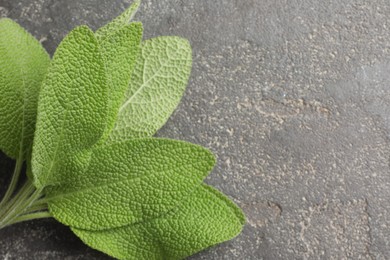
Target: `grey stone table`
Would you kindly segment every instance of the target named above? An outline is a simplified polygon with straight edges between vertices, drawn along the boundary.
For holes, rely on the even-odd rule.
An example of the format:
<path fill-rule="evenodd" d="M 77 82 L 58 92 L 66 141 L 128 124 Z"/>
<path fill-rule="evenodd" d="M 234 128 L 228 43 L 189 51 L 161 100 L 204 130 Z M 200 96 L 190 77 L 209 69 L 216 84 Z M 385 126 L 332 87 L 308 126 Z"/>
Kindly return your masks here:
<path fill-rule="evenodd" d="M 248 222 L 242 234 L 234 240 L 197 255 L 190 259 L 390 259 L 390 2 L 386 0 L 312 0 L 293 1 L 285 0 L 217 0 L 213 1 L 145 0 L 136 18 L 145 24 L 145 38 L 161 35 L 178 35 L 188 38 L 193 45 L 194 61 L 192 76 L 182 103 L 167 124 L 157 135 L 198 143 L 211 149 L 218 157 L 218 164 L 207 181 L 226 193 L 247 213 Z M 51 54 L 67 32 L 80 23 L 96 28 L 121 12 L 130 2 L 122 0 L 34 0 L 0 0 L 0 16 L 15 19 L 40 40 Z M 87 248 L 65 227 L 52 220 L 43 220 L 17 225 L 0 231 L 0 259 L 109 259 L 104 255 Z M 1 167 L 2 173 L 12 167 L 12 162 L 2 159 Z M 9 179 L 1 179 L 2 186 Z"/>

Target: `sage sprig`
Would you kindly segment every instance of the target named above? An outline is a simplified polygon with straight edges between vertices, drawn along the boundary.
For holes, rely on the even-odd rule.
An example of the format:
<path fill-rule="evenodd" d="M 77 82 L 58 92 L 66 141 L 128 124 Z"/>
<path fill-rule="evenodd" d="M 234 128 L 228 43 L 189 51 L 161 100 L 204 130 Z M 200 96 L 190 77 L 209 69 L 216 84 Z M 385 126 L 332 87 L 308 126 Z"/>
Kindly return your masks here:
<path fill-rule="evenodd" d="M 135 1 L 126 11 L 111 22 L 94 32 L 86 26 L 80 26 L 71 31 L 62 41 L 51 59 L 38 41 L 17 24 L 9 19 L 0 19 L 0 150 L 17 161 L 10 185 L 0 204 L 0 229 L 27 220 L 51 217 L 66 225 L 88 245 L 118 259 L 182 259 L 199 251 L 232 238 L 241 232 L 245 219 L 241 210 L 223 194 L 202 182 L 215 165 L 215 159 L 212 153 L 203 147 L 185 142 L 152 137 L 163 126 L 180 101 L 189 78 L 192 60 L 191 47 L 187 40 L 173 36 L 164 36 L 142 41 L 142 23 L 131 21 L 141 2 Z M 16 190 L 22 173 L 28 176 L 20 189 Z"/>

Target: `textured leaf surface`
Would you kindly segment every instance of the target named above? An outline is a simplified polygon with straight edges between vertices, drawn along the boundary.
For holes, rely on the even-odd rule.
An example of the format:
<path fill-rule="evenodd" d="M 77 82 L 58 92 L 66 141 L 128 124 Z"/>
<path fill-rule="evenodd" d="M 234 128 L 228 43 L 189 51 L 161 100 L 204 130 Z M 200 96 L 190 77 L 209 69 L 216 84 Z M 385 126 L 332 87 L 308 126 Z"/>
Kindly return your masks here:
<path fill-rule="evenodd" d="M 82 26 L 75 29 L 63 40 L 55 53 L 42 87 L 38 107 L 37 128 L 35 134 L 33 149 L 32 168 L 35 179 L 35 185 L 40 188 L 50 183 L 52 175 L 57 174 L 62 160 L 70 154 L 78 153 L 88 149 L 100 139 L 105 127 L 107 107 L 107 87 L 103 60 L 100 54 L 98 44 L 92 31 L 88 27 Z"/>
<path fill-rule="evenodd" d="M 88 245 L 119 259 L 143 259 L 147 260 L 168 259 L 180 259 L 193 254 L 201 250 L 232 238 L 241 232 L 245 219 L 244 215 L 238 207 L 222 194 L 209 186 L 202 185 L 177 208 L 169 213 L 159 218 L 144 222 L 113 229 L 102 231 L 89 231 L 72 228 L 73 232 L 83 240 Z"/>
<path fill-rule="evenodd" d="M 64 224 L 84 229 L 99 230 L 121 226 L 157 217 L 173 208 L 199 185 L 212 168 L 215 162 L 213 155 L 207 150 L 199 146 L 179 141 L 160 139 L 147 138 L 145 139 L 135 139 L 125 142 L 97 148 L 93 152 L 89 166 L 86 172 L 82 173 L 67 171 L 62 173 L 69 182 L 53 187 L 48 187 L 46 194 L 49 201 L 49 208 L 54 217 Z"/>
<path fill-rule="evenodd" d="M 37 40 L 16 23 L 9 19 L 1 19 L 0 22 L 0 149 L 4 151 L 7 155 L 13 158 L 24 157 L 27 150 L 31 148 L 35 125 L 36 118 L 37 104 L 40 87 L 50 61 L 50 57 Z"/>
<path fill-rule="evenodd" d="M 131 23 L 130 25 L 126 25 L 100 42 L 100 48 L 105 64 L 107 78 L 107 82 L 109 87 L 108 113 L 106 130 L 104 136 L 107 137 L 114 125 L 116 120 L 119 108 L 124 99 L 126 90 L 127 90 L 132 72 L 140 49 L 140 45 L 142 38 L 142 33 L 143 29 L 141 23 Z"/>
<path fill-rule="evenodd" d="M 95 33 L 96 38 L 100 41 L 101 41 L 113 34 L 114 34 L 119 30 L 121 29 L 130 22 L 136 13 L 138 9 L 140 4 L 140 0 L 135 0 L 131 6 L 125 10 L 122 14 L 117 17 L 112 21 L 104 26 L 98 29 Z"/>
<path fill-rule="evenodd" d="M 191 48 L 187 40 L 177 37 L 159 37 L 145 41 L 141 47 L 141 52 L 134 69 L 125 100 L 120 109 L 116 124 L 110 136 L 110 141 L 118 141 L 125 140 L 136 137 L 144 137 L 153 135 L 157 130 L 163 126 L 180 101 L 188 80 L 191 68 L 192 59 Z"/>

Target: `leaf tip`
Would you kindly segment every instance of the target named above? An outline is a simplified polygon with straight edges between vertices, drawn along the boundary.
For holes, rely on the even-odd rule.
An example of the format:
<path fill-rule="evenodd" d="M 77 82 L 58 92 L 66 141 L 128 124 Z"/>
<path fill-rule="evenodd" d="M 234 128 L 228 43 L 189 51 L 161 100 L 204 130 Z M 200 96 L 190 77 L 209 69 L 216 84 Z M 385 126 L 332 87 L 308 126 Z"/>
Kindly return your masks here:
<path fill-rule="evenodd" d="M 3 17 L 5 18 L 0 18 L 0 23 L 15 23 L 13 20 L 7 17 Z"/>

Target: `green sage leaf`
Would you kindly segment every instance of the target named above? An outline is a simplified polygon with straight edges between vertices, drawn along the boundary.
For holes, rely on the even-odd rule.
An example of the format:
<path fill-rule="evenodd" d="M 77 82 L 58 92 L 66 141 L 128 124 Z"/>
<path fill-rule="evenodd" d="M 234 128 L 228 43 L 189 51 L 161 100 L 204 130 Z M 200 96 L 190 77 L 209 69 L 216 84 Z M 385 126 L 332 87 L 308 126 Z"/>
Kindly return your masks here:
<path fill-rule="evenodd" d="M 106 123 L 108 93 L 106 81 L 104 63 L 99 51 L 99 46 L 92 31 L 87 26 L 82 26 L 73 30 L 61 43 L 55 53 L 42 87 L 38 107 L 37 125 L 34 139 L 32 161 L 32 169 L 36 187 L 41 188 L 51 183 L 51 179 L 61 168 L 61 163 L 67 156 L 83 152 L 91 148 L 102 136 Z"/>
<path fill-rule="evenodd" d="M 39 91 L 48 66 L 50 62 L 50 57 L 38 41 L 21 27 L 10 19 L 5 18 L 0 20 L 0 121 L 0 149 L 6 153 L 9 157 L 25 159 L 27 151 L 31 149 L 35 127 L 37 106 Z"/>
<path fill-rule="evenodd" d="M 245 218 L 241 210 L 223 194 L 207 185 L 203 185 L 194 191 L 194 193 L 181 203 L 179 207 L 160 217 L 147 221 L 112 229 L 100 231 L 92 231 L 72 228 L 73 232 L 82 239 L 84 243 L 93 248 L 101 251 L 113 257 L 121 259 L 158 260 L 168 259 L 172 260 L 184 258 L 211 246 L 225 241 L 231 239 L 240 233 L 245 222 Z"/>
<path fill-rule="evenodd" d="M 191 48 L 187 40 L 177 37 L 170 36 L 168 37 L 160 37 L 151 39 L 144 42 L 141 47 L 141 51 L 134 69 L 125 100 L 120 108 L 116 124 L 110 135 L 110 141 L 114 142 L 126 140 L 132 138 L 152 136 L 159 129 L 163 126 L 178 104 L 184 92 L 190 73 L 192 60 L 191 55 Z"/>
<path fill-rule="evenodd" d="M 46 194 L 50 211 L 56 219 L 66 225 L 92 230 L 99 230 L 121 226 L 157 217 L 176 207 L 184 197 L 188 196 L 202 181 L 212 168 L 215 162 L 214 156 L 205 148 L 185 142 L 163 139 L 145 138 L 147 139 L 135 139 L 120 143 L 98 147 L 93 151 L 89 166 L 85 172 L 63 171 L 59 173 L 69 182 L 63 182 L 59 186 L 47 187 Z"/>
<path fill-rule="evenodd" d="M 114 33 L 100 41 L 100 49 L 104 60 L 107 78 L 107 82 L 109 87 L 108 104 L 108 113 L 105 132 L 102 142 L 106 139 L 114 126 L 117 116 L 119 108 L 125 97 L 125 93 L 128 87 L 133 69 L 140 50 L 140 45 L 142 38 L 142 33 L 143 29 L 141 23 L 132 23 L 129 25 L 125 25 Z"/>

